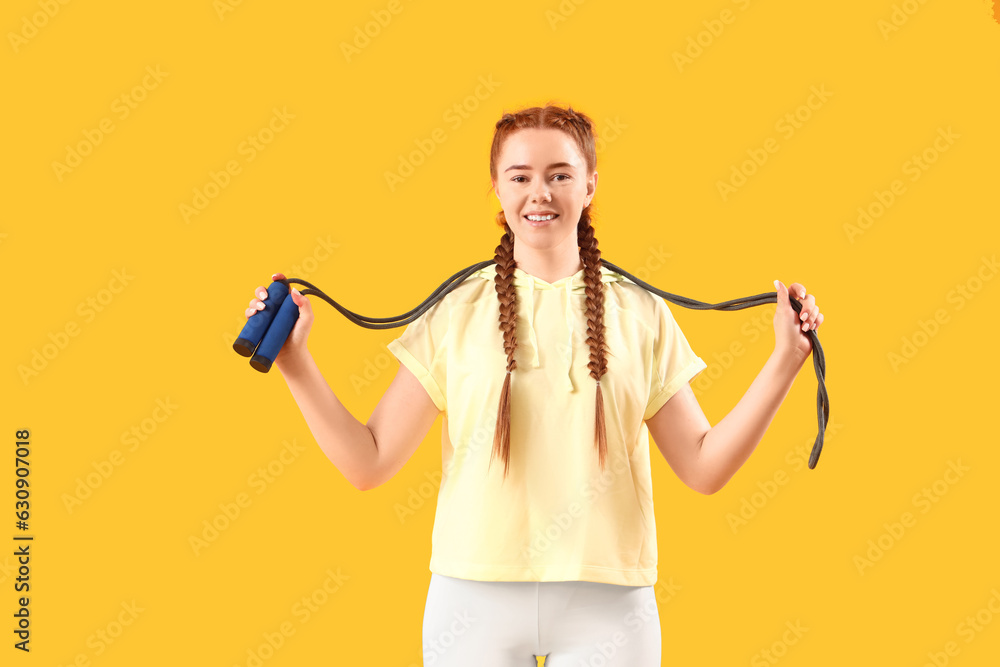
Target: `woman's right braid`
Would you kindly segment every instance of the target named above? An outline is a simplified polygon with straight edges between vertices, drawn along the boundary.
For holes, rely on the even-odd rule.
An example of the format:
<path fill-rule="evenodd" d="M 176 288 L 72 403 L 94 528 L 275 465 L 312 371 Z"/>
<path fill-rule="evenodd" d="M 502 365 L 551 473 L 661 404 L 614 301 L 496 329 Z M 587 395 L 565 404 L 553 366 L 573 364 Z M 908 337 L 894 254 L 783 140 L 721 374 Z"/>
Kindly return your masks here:
<path fill-rule="evenodd" d="M 501 393 L 493 448 L 490 463 L 498 455 L 504 463 L 504 480 L 509 469 L 510 455 L 510 394 L 511 372 L 518 367 L 514 356 L 517 346 L 516 330 L 517 316 L 517 303 L 513 275 L 516 263 L 513 257 L 514 235 L 503 219 L 505 231 L 495 251 L 495 262 L 496 266 L 495 287 L 499 302 L 499 326 L 503 336 L 505 350 L 507 358 L 506 375 Z"/>

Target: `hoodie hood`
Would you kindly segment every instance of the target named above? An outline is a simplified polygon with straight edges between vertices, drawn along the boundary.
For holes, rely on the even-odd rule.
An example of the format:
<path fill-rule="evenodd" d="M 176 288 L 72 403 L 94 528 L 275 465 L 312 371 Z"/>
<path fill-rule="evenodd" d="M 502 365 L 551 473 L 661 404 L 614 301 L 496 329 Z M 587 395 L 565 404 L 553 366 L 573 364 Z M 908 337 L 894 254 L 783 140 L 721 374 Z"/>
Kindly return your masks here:
<path fill-rule="evenodd" d="M 574 330 L 573 303 L 572 294 L 586 294 L 586 286 L 583 268 L 574 274 L 550 283 L 527 273 L 520 268 L 514 267 L 513 281 L 519 300 L 523 298 L 526 306 L 529 338 L 526 342 L 532 350 L 531 367 L 539 367 L 538 343 L 534 325 L 535 293 L 539 291 L 557 290 L 564 303 L 564 317 L 566 332 L 566 341 L 563 354 L 566 372 L 565 384 L 567 391 L 572 393 L 576 390 L 571 375 L 574 355 L 573 336 Z M 493 283 L 496 277 L 496 264 L 494 263 L 474 273 L 469 277 L 482 279 Z M 627 280 L 626 278 L 602 266 L 601 271 L 602 283 L 607 284 Z"/>

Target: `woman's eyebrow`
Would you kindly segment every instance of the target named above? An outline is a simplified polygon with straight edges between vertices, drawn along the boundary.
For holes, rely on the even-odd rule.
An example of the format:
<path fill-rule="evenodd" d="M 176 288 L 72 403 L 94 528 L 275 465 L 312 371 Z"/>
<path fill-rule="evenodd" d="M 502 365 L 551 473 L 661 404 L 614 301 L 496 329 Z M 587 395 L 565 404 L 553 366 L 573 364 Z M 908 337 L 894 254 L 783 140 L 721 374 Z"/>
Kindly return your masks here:
<path fill-rule="evenodd" d="M 568 168 L 572 169 L 575 167 L 571 164 L 566 162 L 556 162 L 558 163 L 553 163 L 548 166 L 548 169 L 561 168 Z M 511 170 L 530 170 L 530 165 L 511 165 L 504 170 L 505 173 Z"/>

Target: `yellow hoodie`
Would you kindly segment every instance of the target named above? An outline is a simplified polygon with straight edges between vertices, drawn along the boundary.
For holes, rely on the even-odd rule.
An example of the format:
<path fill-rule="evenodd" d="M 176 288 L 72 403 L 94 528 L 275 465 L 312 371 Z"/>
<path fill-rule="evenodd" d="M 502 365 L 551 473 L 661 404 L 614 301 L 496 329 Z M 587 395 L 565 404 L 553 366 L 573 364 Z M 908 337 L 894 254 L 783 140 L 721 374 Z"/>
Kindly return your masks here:
<path fill-rule="evenodd" d="M 608 468 L 601 474 L 595 440 L 595 380 L 589 376 L 584 270 L 550 284 L 515 267 L 514 284 L 517 295 L 517 367 L 511 374 L 511 454 L 509 476 L 503 482 L 503 465 L 499 457 L 489 466 L 506 363 L 495 288 L 496 264 L 491 264 L 470 276 L 410 324 L 387 348 L 418 378 L 442 414 L 442 474 L 432 539 L 431 573 L 482 581 L 585 581 L 633 586 L 651 586 L 657 579 L 657 546 L 652 497 L 649 438 L 646 423 L 676 391 L 707 366 L 692 350 L 664 300 L 604 266 L 607 370 L 601 382 L 607 428 Z"/>

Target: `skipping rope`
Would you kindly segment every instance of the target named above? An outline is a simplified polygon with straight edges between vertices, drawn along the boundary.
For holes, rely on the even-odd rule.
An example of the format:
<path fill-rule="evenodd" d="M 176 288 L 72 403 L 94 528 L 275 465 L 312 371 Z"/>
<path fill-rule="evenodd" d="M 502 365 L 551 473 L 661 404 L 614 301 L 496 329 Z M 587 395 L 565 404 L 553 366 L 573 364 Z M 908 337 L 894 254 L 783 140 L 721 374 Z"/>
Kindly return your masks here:
<path fill-rule="evenodd" d="M 369 329 L 388 329 L 407 325 L 416 319 L 475 272 L 494 263 L 494 258 L 472 265 L 452 275 L 414 309 L 395 317 L 377 318 L 360 315 L 345 308 L 309 282 L 296 278 L 285 278 L 272 282 L 264 308 L 248 320 L 232 347 L 241 355 L 251 358 L 250 365 L 261 372 L 267 372 L 288 336 L 298 316 L 298 308 L 289 295 L 290 284 L 295 283 L 306 287 L 299 292 L 304 296 L 316 295 L 334 307 L 353 323 Z M 672 303 L 689 309 L 733 311 L 777 302 L 777 292 L 768 292 L 713 304 L 706 303 L 666 292 L 646 283 L 607 260 L 601 259 L 601 264 L 650 292 Z M 821 453 L 827 424 L 829 420 L 829 401 L 825 383 L 825 358 L 816 331 L 811 329 L 803 333 L 810 337 L 813 349 L 812 355 L 818 383 L 817 394 L 817 409 L 818 431 L 808 462 L 808 468 L 814 469 Z M 802 304 L 789 294 L 789 301 L 797 314 L 802 310 Z"/>

